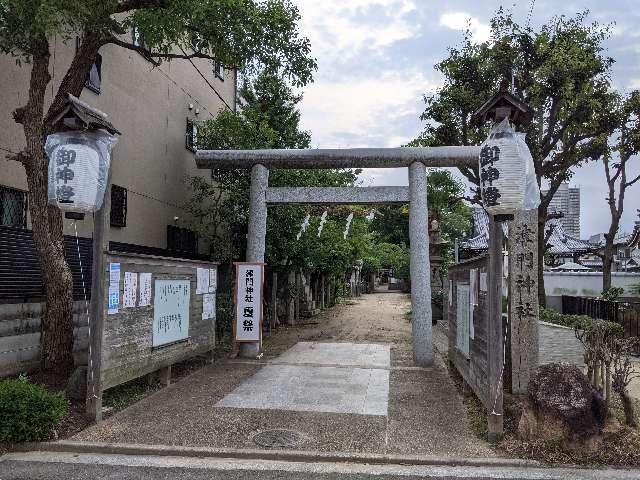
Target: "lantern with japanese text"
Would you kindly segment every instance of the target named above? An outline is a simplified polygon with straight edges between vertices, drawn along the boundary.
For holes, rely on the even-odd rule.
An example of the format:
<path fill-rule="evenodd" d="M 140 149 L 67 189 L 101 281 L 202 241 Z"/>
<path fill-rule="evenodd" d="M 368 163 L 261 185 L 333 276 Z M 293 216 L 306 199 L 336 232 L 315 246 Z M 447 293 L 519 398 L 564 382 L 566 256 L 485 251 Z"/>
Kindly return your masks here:
<path fill-rule="evenodd" d="M 502 93 L 495 96 L 480 109 L 474 116 L 481 121 L 488 119 L 492 120 L 493 124 L 488 138 L 481 146 L 479 162 L 480 191 L 485 209 L 498 220 L 512 219 L 516 211 L 533 209 L 539 205 L 539 193 L 532 156 L 525 141 L 525 135 L 516 131 L 515 126 L 530 120 L 531 110 L 527 105 L 508 93 Z"/>
<path fill-rule="evenodd" d="M 48 178 L 48 202 L 57 206 L 63 211 L 83 213 L 96 211 L 101 207 L 107 185 L 112 148 L 117 143 L 116 130 L 106 119 L 106 115 L 92 108 L 70 95 L 69 100 L 54 116 L 51 121 L 63 131 L 48 136 L 44 147 L 49 159 Z"/>

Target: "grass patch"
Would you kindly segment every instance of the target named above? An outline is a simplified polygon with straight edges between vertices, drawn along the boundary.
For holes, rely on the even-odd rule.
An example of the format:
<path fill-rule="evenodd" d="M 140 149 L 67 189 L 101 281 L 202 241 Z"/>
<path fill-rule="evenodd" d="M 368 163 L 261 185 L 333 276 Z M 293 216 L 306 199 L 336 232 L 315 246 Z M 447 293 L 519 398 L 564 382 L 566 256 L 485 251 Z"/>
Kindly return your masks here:
<path fill-rule="evenodd" d="M 146 377 L 142 377 L 112 388 L 105 391 L 103 397 L 103 406 L 113 411 L 114 413 L 120 411 L 141 400 L 151 393 L 155 392 L 161 388 L 160 382 L 156 380 L 150 382 Z"/>
<path fill-rule="evenodd" d="M 465 408 L 467 418 L 471 429 L 474 434 L 481 439 L 486 441 L 488 437 L 487 415 L 484 407 L 479 399 L 474 394 L 468 394 L 463 399 L 463 404 Z"/>

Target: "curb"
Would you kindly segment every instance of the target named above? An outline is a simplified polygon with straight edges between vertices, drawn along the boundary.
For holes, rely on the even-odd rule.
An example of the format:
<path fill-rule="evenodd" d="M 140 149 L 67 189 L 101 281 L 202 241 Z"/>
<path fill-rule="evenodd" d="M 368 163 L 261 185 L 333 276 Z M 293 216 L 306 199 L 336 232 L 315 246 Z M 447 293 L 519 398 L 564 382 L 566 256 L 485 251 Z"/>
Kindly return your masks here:
<path fill-rule="evenodd" d="M 23 444 L 17 451 L 42 451 L 72 453 L 85 453 L 131 455 L 168 456 L 200 458 L 225 458 L 298 462 L 314 462 L 337 463 L 414 465 L 422 466 L 481 467 L 546 467 L 541 462 L 530 460 L 499 458 L 448 457 L 338 452 L 329 452 L 294 450 L 276 450 L 173 446 L 138 444 L 80 442 L 63 440 L 56 442 L 50 442 Z"/>

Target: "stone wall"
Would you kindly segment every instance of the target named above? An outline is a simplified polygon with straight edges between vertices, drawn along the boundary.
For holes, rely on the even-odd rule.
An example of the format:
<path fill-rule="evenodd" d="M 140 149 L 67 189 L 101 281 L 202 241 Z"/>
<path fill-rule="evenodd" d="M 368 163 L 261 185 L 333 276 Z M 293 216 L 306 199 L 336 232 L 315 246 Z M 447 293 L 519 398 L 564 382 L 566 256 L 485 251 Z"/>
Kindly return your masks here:
<path fill-rule="evenodd" d="M 28 373 L 37 369 L 39 363 L 40 349 L 40 336 L 41 320 L 44 308 L 44 303 L 21 303 L 17 304 L 0 304 L 0 378 L 21 373 Z M 74 355 L 76 365 L 87 364 L 87 350 L 88 332 L 86 311 L 84 301 L 76 301 L 74 305 L 73 321 L 74 325 Z"/>

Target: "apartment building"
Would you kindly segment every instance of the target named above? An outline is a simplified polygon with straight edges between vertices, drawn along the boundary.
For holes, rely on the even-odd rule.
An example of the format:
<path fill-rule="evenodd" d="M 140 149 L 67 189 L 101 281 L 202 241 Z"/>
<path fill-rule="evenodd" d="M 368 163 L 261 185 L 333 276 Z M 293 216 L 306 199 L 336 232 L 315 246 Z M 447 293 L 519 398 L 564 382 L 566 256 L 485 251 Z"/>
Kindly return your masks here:
<path fill-rule="evenodd" d="M 199 123 L 214 116 L 222 109 L 235 109 L 236 72 L 199 59 L 163 61 L 158 66 L 139 54 L 113 45 L 102 47 L 80 98 L 90 105 L 108 114 L 110 120 L 122 133 L 112 155 L 112 197 L 110 241 L 120 250 L 188 257 L 203 253 L 206 246 L 200 245 L 183 205 L 190 194 L 189 177 L 208 174 L 195 167 L 194 152 Z M 11 236 L 23 243 L 29 239 L 31 225 L 27 205 L 27 182 L 23 166 L 15 162 L 0 161 L 0 256 L 7 260 L 11 250 L 2 246 L 17 243 L 1 238 Z M 21 127 L 12 120 L 11 111 L 27 102 L 30 65 L 18 66 L 14 58 L 0 55 L 0 83 L 3 89 L 0 112 L 0 159 L 9 151 L 20 151 L 25 143 Z M 52 38 L 50 71 L 52 79 L 47 95 L 47 102 L 51 101 L 77 47 L 73 41 L 64 42 Z M 65 220 L 65 235 L 75 235 L 76 229 L 81 238 L 88 239 L 92 236 L 93 218 L 89 215 L 80 221 Z M 9 268 L 16 270 L 16 265 L 0 261 L 0 302 L 2 301 L 3 275 L 6 282 L 11 280 Z"/>
<path fill-rule="evenodd" d="M 580 240 L 580 187 L 570 187 L 568 181 L 561 184 L 551 201 L 549 207 L 549 212 L 561 212 L 565 215 L 560 221 L 566 234 Z"/>

